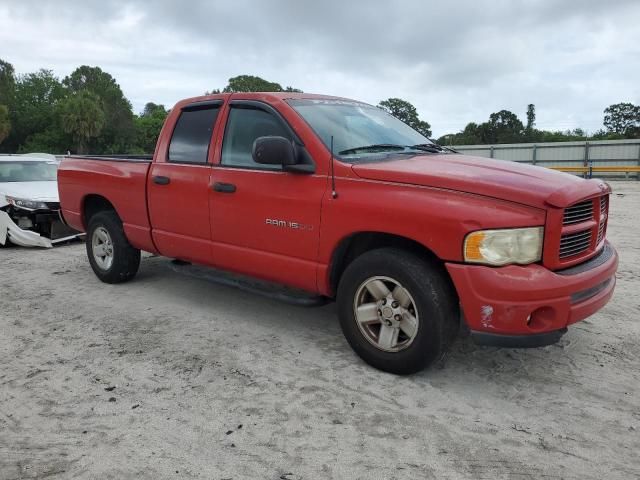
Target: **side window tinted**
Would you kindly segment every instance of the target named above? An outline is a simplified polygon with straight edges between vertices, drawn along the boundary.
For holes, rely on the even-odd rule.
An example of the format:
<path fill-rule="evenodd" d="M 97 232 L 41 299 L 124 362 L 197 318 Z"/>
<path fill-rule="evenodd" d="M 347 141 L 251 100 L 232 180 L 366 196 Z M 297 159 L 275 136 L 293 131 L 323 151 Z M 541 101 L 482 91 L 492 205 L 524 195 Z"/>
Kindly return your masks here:
<path fill-rule="evenodd" d="M 281 169 L 276 165 L 267 165 L 255 163 L 252 158 L 252 149 L 255 139 L 262 136 L 282 136 L 290 139 L 290 134 L 283 124 L 281 120 L 270 113 L 258 109 L 232 108 L 229 113 L 223 143 L 221 162 L 223 165 L 238 166 L 266 169 Z"/>
<path fill-rule="evenodd" d="M 215 122 L 219 111 L 219 107 L 193 110 L 186 110 L 182 112 L 177 122 L 170 142 L 168 159 L 170 162 L 185 163 L 194 163 L 203 164 L 207 162 L 207 158 L 208 150 Z"/>

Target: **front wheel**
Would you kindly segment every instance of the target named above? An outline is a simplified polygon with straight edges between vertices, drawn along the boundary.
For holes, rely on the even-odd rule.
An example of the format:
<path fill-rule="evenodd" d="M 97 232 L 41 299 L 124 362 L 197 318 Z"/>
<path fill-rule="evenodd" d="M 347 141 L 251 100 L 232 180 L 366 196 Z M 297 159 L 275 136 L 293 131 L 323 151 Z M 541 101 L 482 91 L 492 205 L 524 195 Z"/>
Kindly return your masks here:
<path fill-rule="evenodd" d="M 124 232 L 121 220 L 114 211 L 103 211 L 91 217 L 87 233 L 86 244 L 88 259 L 95 274 L 102 282 L 115 284 L 127 281 L 136 275 L 140 262 L 140 251 L 131 246 Z"/>
<path fill-rule="evenodd" d="M 458 324 L 457 296 L 449 279 L 441 269 L 413 254 L 395 248 L 385 248 L 368 252 L 355 259 L 346 269 L 339 283 L 337 298 L 341 327 L 350 345 L 361 358 L 378 369 L 397 374 L 408 374 L 417 372 L 442 357 L 457 332 Z"/>

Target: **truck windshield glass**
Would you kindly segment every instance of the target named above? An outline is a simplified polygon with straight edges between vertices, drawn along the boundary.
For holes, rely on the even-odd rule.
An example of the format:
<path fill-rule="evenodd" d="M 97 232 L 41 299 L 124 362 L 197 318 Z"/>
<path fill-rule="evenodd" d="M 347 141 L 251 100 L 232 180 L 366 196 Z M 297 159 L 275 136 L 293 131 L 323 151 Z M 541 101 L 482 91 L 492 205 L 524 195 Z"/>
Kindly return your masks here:
<path fill-rule="evenodd" d="M 48 181 L 57 181 L 57 165 L 55 162 L 21 161 L 0 161 L 0 183 L 7 182 L 25 182 Z"/>
<path fill-rule="evenodd" d="M 401 121 L 379 108 L 362 103 L 345 100 L 319 99 L 292 99 L 287 102 L 301 115 L 329 149 L 332 135 L 334 153 L 350 161 L 357 161 L 358 157 L 383 153 L 412 153 L 430 151 L 427 147 L 434 144 L 428 139 Z"/>

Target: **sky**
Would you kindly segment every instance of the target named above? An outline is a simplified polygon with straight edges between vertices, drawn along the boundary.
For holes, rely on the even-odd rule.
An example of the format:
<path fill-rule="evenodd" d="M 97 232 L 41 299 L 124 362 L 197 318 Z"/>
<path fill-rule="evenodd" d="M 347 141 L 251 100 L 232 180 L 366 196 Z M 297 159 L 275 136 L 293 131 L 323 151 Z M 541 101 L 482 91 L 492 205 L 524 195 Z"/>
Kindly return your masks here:
<path fill-rule="evenodd" d="M 348 97 L 374 104 L 393 96 L 414 103 L 422 120 L 430 122 L 435 137 L 462 130 L 468 122 L 485 122 L 491 113 L 504 109 L 515 112 L 525 123 L 527 104 L 536 104 L 536 127 L 558 131 L 580 127 L 590 132 L 602 128 L 603 110 L 610 104 L 624 102 L 640 103 L 640 0 L 450 0 L 446 2 L 356 0 L 186 0 L 180 1 L 0 0 L 0 58 L 12 63 L 19 75 L 45 68 L 62 78 L 81 65 L 98 66 L 115 77 L 137 113 L 150 101 L 171 106 L 180 99 L 225 86 L 229 78 L 246 73 L 310 92 Z"/>

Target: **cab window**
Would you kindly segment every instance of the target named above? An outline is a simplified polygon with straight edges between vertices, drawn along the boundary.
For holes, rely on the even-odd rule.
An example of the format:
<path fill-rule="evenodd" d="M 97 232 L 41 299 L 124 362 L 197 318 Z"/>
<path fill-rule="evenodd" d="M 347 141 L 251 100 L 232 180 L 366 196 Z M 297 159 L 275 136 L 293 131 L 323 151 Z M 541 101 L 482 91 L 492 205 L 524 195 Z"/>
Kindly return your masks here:
<path fill-rule="evenodd" d="M 211 107 L 185 110 L 181 112 L 180 116 L 177 122 L 170 142 L 168 160 L 169 162 L 180 163 L 207 164 L 208 151 L 214 126 L 219 110 L 219 106 Z"/>
<path fill-rule="evenodd" d="M 281 136 L 287 138 L 291 138 L 289 131 L 278 117 L 261 109 L 232 107 L 229 113 L 223 141 L 221 161 L 222 165 L 240 167 L 274 170 L 280 170 L 281 166 L 259 164 L 253 161 L 252 154 L 252 149 L 255 139 L 264 136 Z"/>

